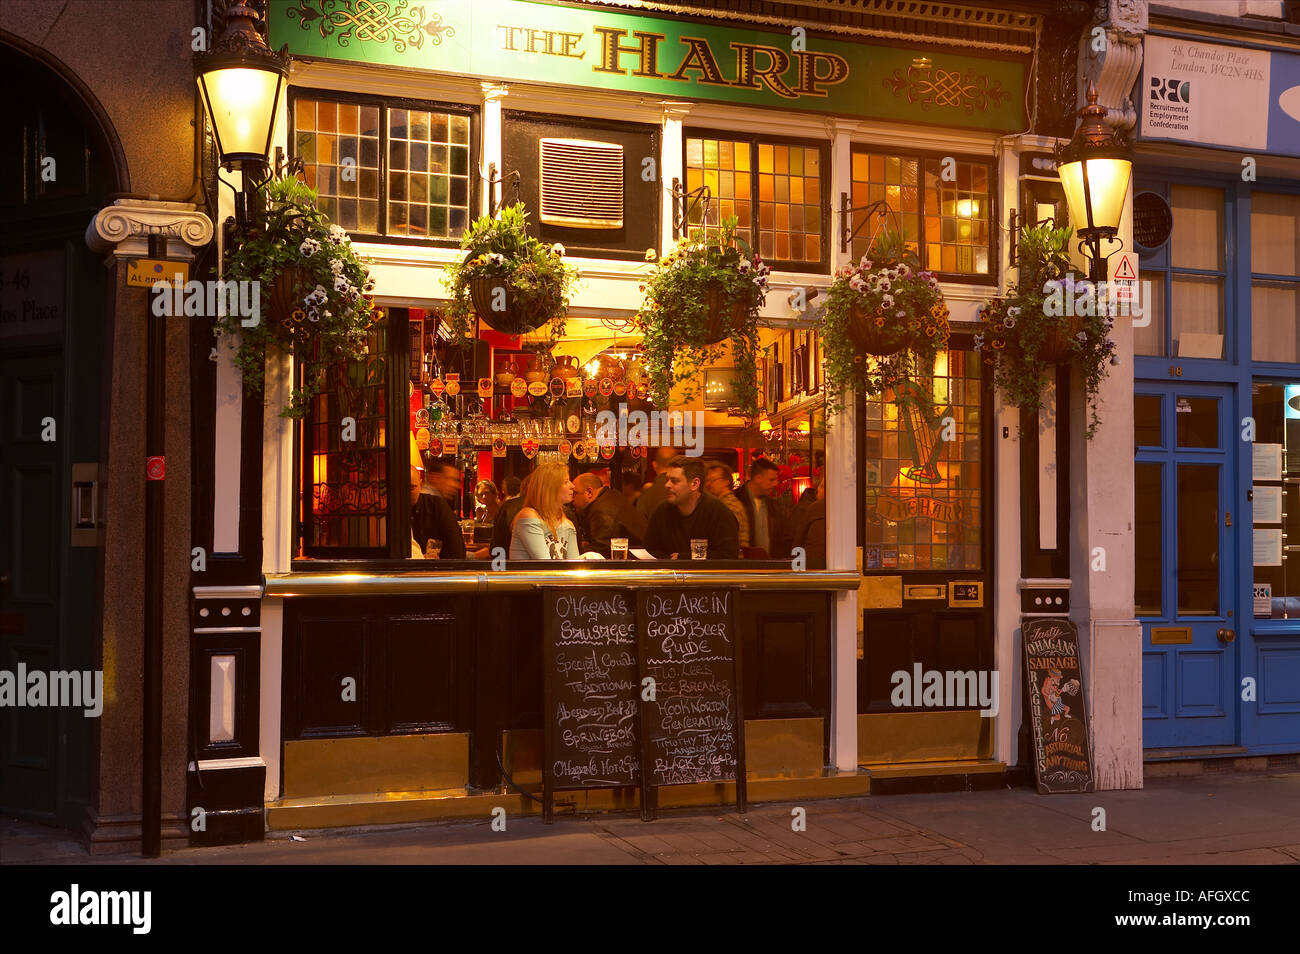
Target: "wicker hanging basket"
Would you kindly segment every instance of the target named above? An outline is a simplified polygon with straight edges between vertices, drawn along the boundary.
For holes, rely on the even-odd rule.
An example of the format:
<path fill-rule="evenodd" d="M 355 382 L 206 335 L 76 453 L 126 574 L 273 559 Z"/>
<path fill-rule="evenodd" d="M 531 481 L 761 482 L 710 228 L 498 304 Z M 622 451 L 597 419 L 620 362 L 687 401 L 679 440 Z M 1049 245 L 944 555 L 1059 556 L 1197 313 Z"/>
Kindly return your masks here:
<path fill-rule="evenodd" d="M 733 335 L 737 329 L 743 326 L 746 312 L 746 303 L 740 299 L 729 299 L 720 285 L 711 284 L 706 287 L 705 298 L 708 309 L 708 323 L 699 343 L 710 347 Z"/>
<path fill-rule="evenodd" d="M 1077 334 L 1083 330 L 1084 318 L 1079 316 L 1069 316 L 1067 327 L 1054 326 L 1049 329 L 1039 351 L 1039 359 L 1042 363 L 1059 365 L 1068 363 L 1071 355 L 1071 344 L 1076 338 Z"/>
<path fill-rule="evenodd" d="M 855 346 L 864 353 L 879 357 L 885 357 L 898 353 L 908 345 L 908 335 L 906 331 L 886 321 L 883 327 L 876 324 L 876 315 L 870 314 L 859 306 L 853 305 L 847 328 L 849 337 Z"/>
<path fill-rule="evenodd" d="M 283 323 L 290 319 L 294 311 L 304 309 L 303 300 L 315 286 L 312 273 L 309 269 L 301 266 L 288 266 L 277 275 L 268 294 L 268 317 L 272 323 Z"/>
<path fill-rule="evenodd" d="M 498 332 L 515 335 L 533 331 L 549 321 L 551 316 L 542 309 L 526 310 L 521 304 L 507 276 L 477 276 L 470 280 L 470 296 L 475 310 L 484 324 Z M 493 308 L 503 303 L 504 308 Z M 498 293 L 499 289 L 505 292 L 503 296 Z"/>

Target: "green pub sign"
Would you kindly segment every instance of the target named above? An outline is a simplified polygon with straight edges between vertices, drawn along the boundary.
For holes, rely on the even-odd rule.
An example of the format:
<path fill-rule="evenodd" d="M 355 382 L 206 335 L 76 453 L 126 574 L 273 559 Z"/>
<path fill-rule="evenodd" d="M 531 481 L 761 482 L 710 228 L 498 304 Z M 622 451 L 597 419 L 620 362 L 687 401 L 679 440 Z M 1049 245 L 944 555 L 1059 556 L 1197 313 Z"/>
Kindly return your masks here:
<path fill-rule="evenodd" d="M 286 44 L 295 56 L 399 66 L 491 80 L 595 87 L 672 99 L 690 99 L 821 112 L 843 116 L 1011 131 L 1023 128 L 1024 61 L 1015 58 L 953 54 L 782 33 L 519 0 L 269 0 L 270 43 L 275 49 Z"/>

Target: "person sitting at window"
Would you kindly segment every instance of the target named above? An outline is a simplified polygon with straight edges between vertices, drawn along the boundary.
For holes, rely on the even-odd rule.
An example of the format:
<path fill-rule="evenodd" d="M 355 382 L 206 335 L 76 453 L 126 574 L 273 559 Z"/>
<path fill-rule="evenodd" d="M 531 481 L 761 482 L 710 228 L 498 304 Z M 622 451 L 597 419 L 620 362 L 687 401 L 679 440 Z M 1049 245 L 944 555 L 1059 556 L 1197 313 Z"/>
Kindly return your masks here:
<path fill-rule="evenodd" d="M 613 538 L 627 538 L 630 547 L 640 547 L 646 531 L 646 520 L 622 494 L 605 485 L 594 473 L 584 473 L 575 478 L 573 503 L 577 513 L 583 546 L 608 558 Z"/>
<path fill-rule="evenodd" d="M 449 505 L 442 496 L 420 493 L 421 477 L 418 468 L 411 466 L 411 499 L 412 557 L 422 557 L 430 539 L 443 541 L 440 556 L 444 559 L 465 559 L 466 553 L 461 532 Z"/>
<path fill-rule="evenodd" d="M 699 460 L 679 455 L 666 464 L 665 501 L 657 507 L 650 519 L 644 547 L 656 557 L 674 559 L 690 559 L 691 539 L 704 539 L 708 541 L 707 559 L 737 559 L 739 555 L 738 523 L 728 508 L 717 498 L 702 491 L 706 466 Z"/>
<path fill-rule="evenodd" d="M 524 490 L 523 505 L 513 523 L 509 560 L 579 560 L 579 547 L 574 526 L 565 514 L 564 507 L 572 501 L 574 489 L 566 465 L 558 463 L 540 464 L 529 477 Z"/>
<path fill-rule="evenodd" d="M 483 479 L 479 481 L 475 488 L 476 509 L 475 516 L 475 522 L 479 524 L 493 524 L 501 505 L 496 485 L 490 480 Z"/>
<path fill-rule="evenodd" d="M 531 474 L 524 477 L 522 481 L 516 477 L 507 477 L 504 483 L 507 495 L 495 518 L 490 550 L 494 551 L 500 549 L 509 554 L 514 520 L 524 505 L 523 492 L 529 481 Z"/>

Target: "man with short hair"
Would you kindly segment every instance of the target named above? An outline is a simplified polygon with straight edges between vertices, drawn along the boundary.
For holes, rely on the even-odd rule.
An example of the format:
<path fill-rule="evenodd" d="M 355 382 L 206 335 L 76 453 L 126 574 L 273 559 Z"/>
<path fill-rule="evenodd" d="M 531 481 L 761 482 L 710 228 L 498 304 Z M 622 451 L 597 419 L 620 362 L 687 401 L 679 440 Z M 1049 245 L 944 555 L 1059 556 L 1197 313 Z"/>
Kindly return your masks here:
<path fill-rule="evenodd" d="M 510 549 L 513 521 L 523 507 L 524 498 L 523 493 L 531 476 L 529 473 L 522 481 L 512 477 L 506 479 L 507 494 L 509 493 L 510 481 L 515 479 L 517 486 L 517 493 L 513 496 L 508 496 L 498 511 L 493 527 L 493 532 L 488 555 L 500 547 L 508 554 Z"/>
<path fill-rule="evenodd" d="M 677 449 L 672 447 L 660 447 L 657 451 L 651 466 L 655 472 L 656 476 L 652 484 L 645 487 L 635 504 L 639 513 L 648 520 L 658 507 L 667 499 L 664 488 L 666 481 L 666 469 L 670 461 L 679 455 Z"/>
<path fill-rule="evenodd" d="M 461 531 L 450 508 L 445 499 L 438 495 L 421 493 L 420 486 L 421 478 L 418 469 L 411 466 L 412 494 L 411 524 L 413 541 L 422 556 L 430 539 L 442 540 L 441 559 L 465 559 L 466 552 Z"/>
<path fill-rule="evenodd" d="M 750 478 L 737 494 L 749 518 L 751 546 L 762 549 L 773 559 L 786 559 L 790 552 L 790 542 L 785 520 L 772 497 L 773 492 L 779 480 L 779 467 L 765 458 L 758 458 L 751 463 Z"/>
<path fill-rule="evenodd" d="M 652 514 L 646 534 L 645 548 L 658 558 L 690 559 L 692 539 L 703 539 L 708 541 L 707 559 L 737 559 L 739 555 L 738 526 L 736 519 L 720 500 L 702 491 L 705 469 L 701 460 L 678 455 L 667 462 L 664 471 L 666 500 Z"/>
<path fill-rule="evenodd" d="M 432 469 L 432 481 L 436 489 L 447 501 L 451 507 L 453 514 L 459 518 L 463 502 L 462 497 L 463 476 L 459 468 L 453 460 L 442 459 L 434 462 Z"/>
<path fill-rule="evenodd" d="M 705 488 L 707 492 L 720 500 L 737 519 L 739 540 L 739 547 L 743 549 L 749 547 L 751 537 L 748 517 L 743 506 L 734 494 L 732 471 L 725 465 L 717 462 L 707 465 L 706 472 Z"/>
<path fill-rule="evenodd" d="M 521 478 L 512 475 L 505 478 L 503 482 L 503 489 L 504 493 L 503 502 L 507 501 L 521 495 Z"/>
<path fill-rule="evenodd" d="M 578 516 L 577 527 L 583 551 L 594 551 L 610 557 L 610 540 L 616 538 L 627 538 L 630 547 L 641 547 L 647 528 L 647 521 L 622 494 L 605 485 L 594 473 L 582 473 L 573 480 L 574 488 L 573 505 Z"/>

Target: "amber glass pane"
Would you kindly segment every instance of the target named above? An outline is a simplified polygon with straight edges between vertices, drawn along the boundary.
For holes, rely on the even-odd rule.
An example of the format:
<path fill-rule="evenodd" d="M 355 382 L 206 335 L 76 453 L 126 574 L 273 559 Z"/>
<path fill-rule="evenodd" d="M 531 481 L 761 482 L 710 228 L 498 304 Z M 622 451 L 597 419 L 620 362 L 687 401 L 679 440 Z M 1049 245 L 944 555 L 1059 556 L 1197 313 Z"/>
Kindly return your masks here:
<path fill-rule="evenodd" d="M 752 194 L 749 157 L 751 146 L 748 142 L 709 139 L 687 138 L 687 189 L 697 189 L 704 185 L 709 191 L 707 210 L 699 203 L 694 203 L 687 221 L 694 227 L 703 227 L 707 233 L 716 231 L 725 217 L 734 213 L 739 220 L 738 235 L 747 242 L 751 242 L 753 224 L 749 219 L 749 205 Z M 759 192 L 772 189 L 771 176 L 759 176 Z"/>
<path fill-rule="evenodd" d="M 926 215 L 938 217 L 939 262 L 927 261 L 927 267 L 963 274 L 989 274 L 989 228 L 991 205 L 988 189 L 988 167 L 984 164 L 958 160 L 926 159 L 925 163 Z M 926 243 L 934 243 L 933 231 L 927 221 Z"/>
<path fill-rule="evenodd" d="M 969 352 L 952 350 L 938 355 L 932 375 L 923 376 L 914 383 L 866 401 L 863 452 L 867 461 L 864 494 L 864 569 L 929 570 L 976 570 L 982 568 L 983 519 L 981 489 L 981 362 Z M 952 418 L 951 440 L 944 440 L 944 418 Z M 928 390 L 932 401 L 918 400 L 922 387 Z"/>
<path fill-rule="evenodd" d="M 305 181 L 319 192 L 319 207 L 334 223 L 351 232 L 377 232 L 377 225 L 370 216 L 365 200 L 376 202 L 379 198 L 377 177 L 379 140 L 377 129 L 367 133 L 363 115 L 376 108 L 322 101 L 299 99 L 294 108 L 295 132 L 291 139 L 295 155 L 303 160 Z M 367 210 L 363 221 L 362 208 Z"/>
<path fill-rule="evenodd" d="M 436 112 L 393 109 L 389 114 L 390 189 L 388 197 L 389 233 L 434 238 L 456 238 L 463 232 L 468 213 L 469 187 L 469 145 L 466 133 L 469 118 Z"/>

